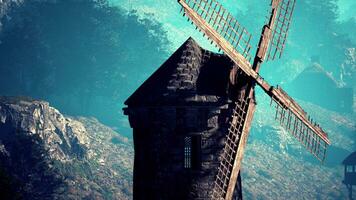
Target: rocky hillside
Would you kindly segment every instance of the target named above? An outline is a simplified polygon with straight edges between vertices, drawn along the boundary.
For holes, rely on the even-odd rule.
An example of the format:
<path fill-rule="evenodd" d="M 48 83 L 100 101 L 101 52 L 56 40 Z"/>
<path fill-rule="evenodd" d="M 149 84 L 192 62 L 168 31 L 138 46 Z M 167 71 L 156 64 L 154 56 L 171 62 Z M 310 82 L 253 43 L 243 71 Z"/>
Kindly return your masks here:
<path fill-rule="evenodd" d="M 66 117 L 50 106 L 46 102 L 23 98 L 1 98 L 0 99 L 0 199 L 132 199 L 132 180 L 133 154 L 132 141 L 118 134 L 94 119 Z M 328 151 L 328 157 L 323 165 L 314 158 L 288 133 L 283 130 L 273 119 L 272 109 L 268 108 L 268 98 L 258 96 L 258 105 L 242 168 L 242 179 L 243 195 L 245 199 L 348 199 L 348 191 L 342 182 L 344 168 L 341 163 L 343 159 L 356 150 L 356 114 L 341 114 L 333 112 L 306 102 L 301 102 L 302 106 L 323 126 L 329 135 L 332 145 Z"/>
<path fill-rule="evenodd" d="M 12 7 L 16 7 L 22 4 L 24 0 L 1 0 L 0 3 L 0 33 L 2 30 L 2 18 L 7 15 L 7 13 L 11 8 Z"/>
<path fill-rule="evenodd" d="M 356 150 L 356 114 L 342 114 L 328 110 L 310 103 L 298 100 L 305 109 L 325 130 L 329 135 L 332 144 L 328 149 L 326 161 L 322 164 L 315 158 L 292 136 L 282 128 L 274 120 L 273 108 L 269 108 L 269 99 L 264 95 L 259 97 L 251 134 L 248 143 L 242 169 L 242 178 L 243 196 L 247 199 L 348 199 L 348 192 L 345 185 L 341 182 L 344 180 L 344 167 L 341 162 L 349 155 Z"/>
<path fill-rule="evenodd" d="M 101 124 L 96 119 L 65 117 L 57 110 L 49 106 L 47 102 L 39 101 L 26 98 L 10 98 L 0 97 L 0 199 L 130 199 L 131 195 L 133 155 L 132 141 L 120 135 Z"/>

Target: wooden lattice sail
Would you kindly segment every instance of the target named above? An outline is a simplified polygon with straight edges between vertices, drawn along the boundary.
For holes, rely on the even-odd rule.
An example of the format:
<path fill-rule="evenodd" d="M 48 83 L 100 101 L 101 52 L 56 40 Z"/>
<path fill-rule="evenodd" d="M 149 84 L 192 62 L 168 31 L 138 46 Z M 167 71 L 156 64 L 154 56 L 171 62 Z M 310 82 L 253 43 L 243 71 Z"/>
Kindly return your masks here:
<path fill-rule="evenodd" d="M 288 131 L 296 138 L 298 139 L 300 143 L 318 159 L 321 161 L 325 161 L 327 147 L 330 143 L 326 133 L 323 130 L 318 124 L 312 122 L 312 120 L 307 114 L 294 100 L 290 98 L 288 103 L 282 103 L 278 100 L 273 97 L 271 99 L 271 105 L 275 104 L 274 105 L 276 112 L 275 119 Z M 276 91 L 285 97 L 288 97 L 286 93 L 279 87 L 274 91 Z"/>
<path fill-rule="evenodd" d="M 280 0 L 279 4 L 271 5 L 276 7 L 276 16 L 277 14 L 276 23 L 274 24 L 273 31 L 270 46 L 267 57 L 267 60 L 274 60 L 275 58 L 279 58 L 281 57 L 284 50 L 285 45 L 288 34 L 288 33 L 292 18 L 296 1 L 294 0 Z M 272 6 L 272 13 L 274 10 Z"/>
<path fill-rule="evenodd" d="M 193 22 L 197 24 L 199 29 L 204 29 L 203 24 L 212 28 L 217 36 L 222 38 L 231 45 L 231 47 L 242 55 L 248 60 L 252 59 L 250 53 L 251 48 L 250 44 L 251 36 L 244 27 L 241 26 L 231 13 L 226 10 L 222 5 L 215 0 L 189 0 L 187 1 L 179 1 L 183 6 L 184 10 L 184 14 L 187 14 L 189 18 L 193 20 Z M 204 34 L 207 34 L 208 38 L 211 38 L 211 33 L 207 32 L 207 30 L 203 30 Z"/>
<path fill-rule="evenodd" d="M 231 120 L 224 148 L 215 181 L 212 195 L 213 199 L 220 199 L 224 197 L 232 198 L 234 188 L 238 177 L 239 171 L 234 169 L 240 168 L 241 164 L 242 163 L 236 160 L 242 160 L 243 153 L 244 147 L 246 143 L 249 132 L 249 125 L 252 120 L 253 111 L 252 113 L 250 109 L 254 110 L 254 105 L 255 104 L 251 103 L 252 99 L 246 96 L 241 98 L 235 102 L 235 106 Z"/>

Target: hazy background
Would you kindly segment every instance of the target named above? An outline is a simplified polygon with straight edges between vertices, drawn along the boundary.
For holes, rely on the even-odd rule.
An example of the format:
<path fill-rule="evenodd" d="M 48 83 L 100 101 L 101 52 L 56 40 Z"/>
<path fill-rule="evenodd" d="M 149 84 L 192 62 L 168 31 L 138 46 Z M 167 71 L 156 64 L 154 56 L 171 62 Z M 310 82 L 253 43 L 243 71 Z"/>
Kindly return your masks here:
<path fill-rule="evenodd" d="M 211 50 L 216 51 L 199 32 L 179 14 L 180 7 L 176 0 L 82 0 L 3 0 L 1 4 L 0 51 L 0 95 L 29 96 L 45 100 L 62 112 L 69 115 L 92 116 L 122 134 L 131 137 L 132 133 L 126 117 L 122 114 L 123 101 L 191 35 L 203 46 Z M 320 66 L 337 87 L 356 88 L 356 2 L 352 0 L 298 0 L 284 55 L 282 59 L 264 64 L 260 75 L 273 84 L 280 84 L 289 92 L 293 93 L 290 86 L 294 79 L 307 68 L 315 65 Z M 342 173 L 340 163 L 345 156 L 356 150 L 355 105 L 348 114 L 337 110 L 331 111 L 304 100 L 300 101 L 314 116 L 331 134 L 331 140 L 335 141 L 333 148 L 337 148 L 329 160 L 331 176 L 337 170 L 339 179 Z M 253 36 L 252 45 L 256 47 L 262 27 L 268 14 L 269 0 L 220 0 L 220 2 L 232 12 L 238 20 Z M 265 120 L 265 115 L 270 113 L 268 106 L 268 99 L 258 90 L 257 97 L 259 104 L 249 144 L 254 147 L 254 141 L 261 141 L 259 146 L 268 145 L 271 139 L 265 126 L 277 126 L 273 121 Z M 272 149 L 272 152 L 285 154 L 286 144 L 295 142 L 279 130 L 275 131 L 279 135 L 282 148 Z M 310 158 L 297 153 L 294 157 L 302 163 Z M 314 86 L 321 87 L 323 83 L 315 79 Z M 254 175 L 246 176 L 247 185 Z M 312 162 L 311 167 L 320 167 L 319 163 Z M 341 190 L 339 180 L 335 190 Z M 247 157 L 247 166 L 253 162 Z M 305 83 L 301 88 L 311 86 Z M 298 98 L 308 99 L 307 95 Z M 336 95 L 330 92 L 330 96 Z"/>
<path fill-rule="evenodd" d="M 191 35 L 205 48 L 215 50 L 179 13 L 180 8 L 176 1 L 158 0 L 113 0 L 87 1 L 69 0 L 52 1 L 34 0 L 22 0 L 9 6 L 1 20 L 0 45 L 0 95 L 26 95 L 46 100 L 63 112 L 74 115 L 94 116 L 104 123 L 125 134 L 130 135 L 126 118 L 122 114 L 123 101 Z M 356 5 L 352 0 L 327 0 L 313 1 L 299 0 L 297 4 L 284 56 L 280 60 L 263 65 L 261 73 L 267 80 L 274 84 L 287 84 L 306 68 L 312 64 L 311 57 L 316 57 L 321 66 L 341 85 L 355 87 L 355 65 L 344 64 L 355 58 L 356 29 L 354 9 Z M 238 1 L 222 0 L 222 2 L 253 35 L 253 46 L 257 45 L 262 26 L 266 19 L 269 1 L 258 0 Z"/>

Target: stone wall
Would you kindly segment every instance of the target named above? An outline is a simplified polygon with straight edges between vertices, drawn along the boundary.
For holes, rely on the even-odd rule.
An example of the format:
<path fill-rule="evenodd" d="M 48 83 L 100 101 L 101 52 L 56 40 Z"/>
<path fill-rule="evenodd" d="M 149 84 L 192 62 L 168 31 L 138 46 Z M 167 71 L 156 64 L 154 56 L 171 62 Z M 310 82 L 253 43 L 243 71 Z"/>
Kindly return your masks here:
<path fill-rule="evenodd" d="M 237 98 L 246 89 L 247 77 L 240 73 L 228 57 L 224 55 L 215 53 L 202 49 L 191 37 L 154 73 L 124 102 L 128 107 L 124 109 L 129 118 L 130 123 L 134 133 L 135 159 L 134 170 L 134 199 L 206 199 L 210 198 L 220 161 L 220 156 L 223 150 L 230 117 L 232 112 L 231 100 Z M 199 162 L 199 167 L 194 166 L 190 169 L 185 169 L 185 138 L 199 138 L 200 142 L 199 147 L 192 149 L 192 157 Z M 240 182 L 237 193 L 241 197 Z M 229 77 L 233 71 L 233 82 Z M 198 156 L 194 153 L 199 149 Z"/>
<path fill-rule="evenodd" d="M 227 103 L 214 106 L 194 106 L 166 107 L 151 107 L 131 108 L 127 110 L 131 125 L 134 131 L 135 160 L 134 167 L 134 199 L 208 199 L 211 194 L 215 178 L 219 164 L 219 158 L 224 146 L 224 142 L 228 126 L 228 121 L 231 111 Z M 198 169 L 184 169 L 184 137 L 190 135 L 200 135 L 201 139 L 200 165 Z"/>

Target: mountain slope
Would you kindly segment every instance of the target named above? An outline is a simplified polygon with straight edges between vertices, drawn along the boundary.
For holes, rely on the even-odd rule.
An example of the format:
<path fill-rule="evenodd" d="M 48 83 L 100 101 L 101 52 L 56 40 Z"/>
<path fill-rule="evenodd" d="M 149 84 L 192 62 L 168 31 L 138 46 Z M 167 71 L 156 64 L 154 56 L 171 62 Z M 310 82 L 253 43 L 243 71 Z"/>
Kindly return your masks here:
<path fill-rule="evenodd" d="M 9 198 L 20 199 L 129 199 L 132 194 L 132 161 L 133 155 L 132 142 L 106 127 L 94 119 L 65 117 L 57 110 L 51 107 L 46 102 L 23 98 L 10 98 L 0 97 L 0 200 Z"/>
<path fill-rule="evenodd" d="M 343 159 L 356 150 L 356 118 L 355 114 L 342 114 L 325 109 L 314 104 L 297 100 L 305 109 L 324 129 L 327 132 L 332 143 L 327 152 L 327 159 L 323 164 L 318 161 L 290 134 L 283 129 L 274 120 L 273 108 L 269 108 L 269 98 L 258 96 L 258 103 L 251 133 L 248 143 L 242 169 L 242 180 L 243 194 L 246 199 L 348 199 L 348 192 L 345 185 L 341 182 L 344 180 L 344 167 L 342 164 Z"/>
<path fill-rule="evenodd" d="M 8 98 L 0 97 L 0 199 L 132 199 L 132 184 L 133 146 L 132 141 L 116 133 L 96 120 L 82 117 L 65 117 L 45 102 L 22 98 Z M 341 163 L 344 158 L 356 150 L 356 118 L 354 114 L 347 115 L 336 113 L 306 102 L 301 102 L 302 106 L 324 127 L 330 138 L 332 145 L 328 151 L 328 157 L 323 165 L 316 160 L 288 133 L 283 130 L 270 116 L 274 116 L 272 109 L 268 108 L 268 99 L 258 95 L 258 106 L 246 151 L 242 169 L 242 179 L 243 195 L 245 199 L 347 199 L 348 191 L 342 182 L 344 169 Z"/>

